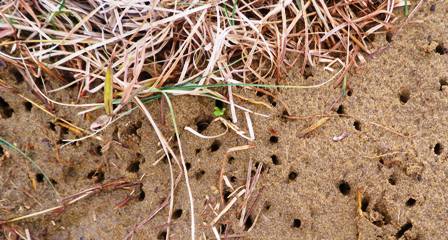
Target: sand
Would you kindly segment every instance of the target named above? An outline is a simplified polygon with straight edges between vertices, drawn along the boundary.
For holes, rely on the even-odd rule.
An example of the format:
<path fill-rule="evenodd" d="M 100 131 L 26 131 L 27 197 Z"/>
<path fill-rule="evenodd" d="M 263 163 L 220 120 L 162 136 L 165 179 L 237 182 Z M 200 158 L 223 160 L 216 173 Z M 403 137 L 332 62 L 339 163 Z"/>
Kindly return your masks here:
<path fill-rule="evenodd" d="M 444 1 L 431 1 L 426 3 L 407 26 L 388 43 L 383 35 L 378 35 L 373 43 L 375 47 L 387 46 L 386 50 L 351 72 L 348 79 L 350 95 L 340 100 L 341 90 L 331 85 L 311 90 L 277 90 L 273 112 L 265 107 L 243 103 L 247 107 L 261 113 L 272 114 L 270 118 L 253 116 L 256 137 L 255 148 L 230 154 L 229 159 L 224 157 L 226 151 L 232 147 L 246 145 L 248 141 L 231 132 L 215 140 L 201 139 L 184 130 L 185 125 L 195 128 L 198 121 L 212 116 L 214 101 L 193 97 L 172 98 L 181 132 L 182 150 L 190 167 L 188 173 L 195 203 L 197 237 L 214 238 L 209 224 L 215 215 L 210 207 L 219 203 L 219 177 L 221 162 L 225 161 L 225 173 L 235 188 L 245 184 L 249 161 L 254 168 L 263 163 L 263 170 L 250 202 L 250 220 L 240 227 L 238 210 L 244 200 L 238 199 L 236 204 L 217 224 L 226 236 L 248 239 L 445 239 L 447 235 L 448 149 L 448 54 L 441 50 L 442 44 L 448 46 L 448 3 Z M 116 207 L 131 191 L 121 190 L 102 192 L 69 206 L 61 213 L 32 218 L 4 227 L 0 239 L 7 239 L 6 232 L 16 228 L 23 233 L 27 228 L 35 239 L 122 239 L 138 223 L 149 216 L 170 193 L 169 165 L 165 161 L 152 165 L 160 156 L 157 139 L 149 123 L 141 113 L 136 112 L 110 128 L 101 137 L 114 140 L 108 151 L 100 153 L 100 141 L 91 139 L 56 150 L 61 139 L 76 137 L 57 126 L 50 125 L 51 118 L 35 107 L 31 107 L 11 92 L 0 91 L 0 136 L 26 152 L 54 181 L 57 191 L 63 196 L 77 193 L 83 189 L 120 178 L 133 181 L 141 179 L 143 194 L 137 188 L 136 197 L 120 208 Z M 6 219 L 57 206 L 57 197 L 49 185 L 38 181 L 34 190 L 32 179 L 36 179 L 36 169 L 18 154 L 3 147 L 0 158 L 0 219 Z M 185 182 L 181 181 L 175 192 L 174 213 L 170 235 L 171 239 L 187 239 L 190 235 L 190 214 Z M 168 208 L 164 208 L 154 218 L 135 233 L 134 239 L 156 239 L 165 237 Z M 286 80 L 290 85 L 316 84 L 331 75 L 317 67 L 310 70 L 313 75 L 305 79 L 293 70 Z M 0 77 L 17 88 L 27 96 L 37 101 L 29 91 L 25 82 L 15 78 L 9 66 L 2 70 Z M 87 129 L 87 120 L 79 117 L 73 109 L 57 106 L 55 114 Z M 323 114 L 329 117 L 322 126 L 305 136 L 301 136 L 301 131 L 321 119 Z M 67 102 L 76 96 L 76 89 L 51 95 L 55 99 Z M 220 123 L 214 123 L 202 132 L 206 135 L 216 135 L 224 130 Z M 162 122 L 159 103 L 147 105 L 158 123 Z M 166 123 L 161 127 L 168 136 L 173 134 L 170 124 L 169 111 L 165 110 L 163 116 Z M 239 90 L 239 93 L 270 104 L 267 96 L 257 96 L 252 92 Z M 282 102 L 289 108 L 291 115 L 309 117 L 297 120 L 286 119 L 282 116 L 285 108 Z M 101 100 L 101 96 L 92 96 L 84 101 Z M 238 116 L 242 126 L 245 118 Z M 342 140 L 334 141 L 339 136 L 344 136 Z M 175 165 L 175 177 L 179 172 Z M 53 82 L 49 86 L 59 86 Z"/>

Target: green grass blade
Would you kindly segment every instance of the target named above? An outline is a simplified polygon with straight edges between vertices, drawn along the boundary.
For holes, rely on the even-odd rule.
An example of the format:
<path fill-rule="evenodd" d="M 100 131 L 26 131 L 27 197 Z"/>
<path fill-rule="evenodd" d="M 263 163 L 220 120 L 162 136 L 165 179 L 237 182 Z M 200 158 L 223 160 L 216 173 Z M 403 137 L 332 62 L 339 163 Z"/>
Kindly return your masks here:
<path fill-rule="evenodd" d="M 406 0 L 404 0 L 404 15 L 407 16 L 409 15 L 409 8 L 408 1 Z"/>
<path fill-rule="evenodd" d="M 235 25 L 235 21 L 236 11 L 238 7 L 238 0 L 233 0 L 233 7 L 232 12 L 231 25 L 233 26 Z"/>

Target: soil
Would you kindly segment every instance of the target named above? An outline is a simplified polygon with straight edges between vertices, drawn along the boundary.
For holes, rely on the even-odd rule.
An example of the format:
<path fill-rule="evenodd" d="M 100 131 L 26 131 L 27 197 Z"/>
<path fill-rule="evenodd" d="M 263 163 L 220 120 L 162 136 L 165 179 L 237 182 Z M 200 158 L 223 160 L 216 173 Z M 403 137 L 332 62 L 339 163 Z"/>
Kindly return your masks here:
<path fill-rule="evenodd" d="M 428 1 L 399 34 L 377 35 L 373 46 L 387 48 L 350 73 L 348 80 L 349 88 L 346 98 L 340 99 L 341 91 L 332 84 L 313 90 L 276 90 L 273 99 L 240 89 L 240 94 L 274 105 L 274 110 L 240 101 L 242 105 L 261 113 L 270 114 L 269 118 L 252 115 L 256 138 L 253 149 L 224 154 L 233 147 L 250 143 L 233 132 L 216 139 L 201 139 L 184 130 L 187 125 L 195 129 L 197 123 L 212 116 L 214 102 L 209 99 L 190 97 L 173 98 L 183 151 L 189 169 L 188 174 L 195 203 L 197 237 L 203 239 L 215 238 L 209 224 L 223 206 L 213 209 L 219 202 L 219 174 L 224 160 L 226 175 L 234 187 L 245 186 L 249 162 L 253 170 L 262 163 L 263 169 L 248 208 L 250 218 L 239 225 L 239 211 L 244 199 L 239 197 L 235 205 L 217 224 L 223 236 L 244 239 L 443 239 L 447 237 L 448 201 L 448 50 L 443 46 L 448 46 L 448 1 Z M 0 239 L 8 239 L 7 233 L 15 229 L 23 234 L 27 229 L 35 239 L 123 239 L 133 227 L 157 209 L 170 193 L 170 170 L 166 159 L 154 164 L 161 156 L 157 138 L 149 122 L 141 112 L 136 111 L 110 127 L 101 135 L 106 141 L 90 139 L 59 149 L 61 139 L 74 138 L 74 134 L 54 123 L 51 117 L 10 91 L 0 91 L 0 137 L 15 145 L 30 156 L 50 178 L 61 196 L 68 196 L 90 187 L 120 179 L 142 182 L 141 189 L 135 188 L 131 198 L 126 204 L 120 205 L 133 189 L 104 191 L 83 199 L 59 212 L 31 218 L 4 226 Z M 8 219 L 56 206 L 59 198 L 38 170 L 17 153 L 3 146 L 0 152 L 0 219 Z M 170 235 L 170 239 L 187 239 L 190 235 L 190 216 L 188 196 L 184 179 L 176 187 Z M 163 239 L 166 235 L 168 212 L 167 206 L 134 234 L 134 239 Z M 291 85 L 316 84 L 331 75 L 317 67 L 308 70 L 306 80 L 295 70 L 284 80 Z M 84 128 L 102 112 L 82 118 L 74 108 L 55 106 L 55 115 Z M 5 66 L 0 77 L 36 102 L 40 102 L 31 94 L 25 81 L 17 77 L 10 66 Z M 167 136 L 173 135 L 167 108 L 161 114 L 159 102 L 146 105 Z M 54 99 L 68 103 L 77 97 L 75 89 L 49 94 Z M 203 135 L 216 135 L 224 130 L 220 123 L 207 124 L 202 121 Z M 323 125 L 303 137 L 300 132 L 323 118 L 322 114 L 330 116 Z M 293 116 L 310 116 L 297 120 L 284 119 L 285 104 Z M 101 101 L 101 95 L 87 97 L 83 102 Z M 58 87 L 60 83 L 46 82 L 47 88 Z M 238 115 L 240 127 L 245 125 L 244 115 Z M 110 142 L 106 151 L 101 151 L 103 142 Z M 180 171 L 174 166 L 175 177 Z M 226 196 L 231 191 L 226 186 Z"/>

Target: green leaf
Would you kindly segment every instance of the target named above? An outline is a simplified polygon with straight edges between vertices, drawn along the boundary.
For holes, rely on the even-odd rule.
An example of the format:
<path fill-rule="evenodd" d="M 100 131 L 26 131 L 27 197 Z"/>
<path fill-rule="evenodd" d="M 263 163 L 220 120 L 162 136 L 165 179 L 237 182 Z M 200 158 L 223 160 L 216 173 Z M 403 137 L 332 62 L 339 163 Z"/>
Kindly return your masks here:
<path fill-rule="evenodd" d="M 219 117 L 224 115 L 226 109 L 224 108 L 222 108 L 222 109 L 218 107 L 214 107 L 213 115 L 216 117 Z"/>

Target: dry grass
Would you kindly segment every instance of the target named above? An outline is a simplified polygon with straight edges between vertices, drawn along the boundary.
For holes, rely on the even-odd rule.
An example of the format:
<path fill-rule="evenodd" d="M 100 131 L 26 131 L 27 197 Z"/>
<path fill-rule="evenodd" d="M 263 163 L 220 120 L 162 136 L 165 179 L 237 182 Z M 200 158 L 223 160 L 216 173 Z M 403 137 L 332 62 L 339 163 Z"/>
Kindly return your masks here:
<path fill-rule="evenodd" d="M 174 1 L 91 1 L 47 1 L 34 2 L 22 1 L 6 1 L 1 8 L 2 21 L 0 27 L 3 33 L 11 36 L 10 40 L 3 41 L 4 50 L 0 56 L 21 69 L 33 81 L 43 76 L 43 81 L 55 81 L 60 83 L 60 88 L 38 90 L 49 103 L 59 103 L 48 96 L 73 84 L 79 88 L 78 100 L 87 94 L 103 91 L 107 77 L 110 73 L 115 102 L 114 113 L 118 111 L 135 96 L 154 95 L 154 89 L 160 90 L 164 87 L 191 84 L 200 85 L 187 91 L 177 91 L 176 94 L 192 94 L 199 90 L 201 85 L 221 83 L 253 83 L 268 84 L 273 76 L 279 83 L 286 70 L 300 62 L 302 72 L 307 65 L 313 66 L 323 62 L 331 72 L 336 67 L 346 69 L 351 65 L 364 61 L 364 56 L 371 53 L 368 43 L 376 32 L 390 29 L 395 18 L 391 11 L 397 6 L 403 5 L 403 1 L 305 1 L 301 0 L 275 1 L 194 1 L 189 3 Z M 81 104 L 64 104 L 69 106 L 88 107 Z M 94 103 L 90 106 L 97 106 L 103 103 Z M 111 107 L 103 105 L 107 111 Z"/>
<path fill-rule="evenodd" d="M 171 166 L 171 162 L 176 163 L 182 173 L 186 172 L 184 157 L 180 149 L 180 155 L 176 156 L 144 104 L 160 98 L 167 101 L 179 146 L 181 150 L 174 112 L 170 103 L 170 97 L 181 95 L 202 96 L 221 100 L 229 105 L 232 122 L 218 118 L 229 129 L 250 141 L 255 138 L 250 114 L 258 114 L 238 104 L 236 98 L 253 104 L 265 104 L 233 94 L 232 88 L 239 86 L 266 91 L 258 88 L 282 87 L 295 88 L 316 88 L 335 81 L 335 85 L 346 88 L 344 77 L 351 67 L 364 63 L 367 56 L 374 53 L 369 44 L 376 34 L 394 30 L 393 25 L 398 19 L 392 11 L 397 7 L 412 3 L 402 0 L 329 0 L 275 0 L 181 1 L 172 0 L 162 1 L 132 0 L 107 1 L 91 0 L 43 0 L 39 1 L 5 0 L 0 4 L 0 58 L 16 67 L 26 80 L 35 95 L 50 112 L 55 104 L 75 108 L 80 115 L 95 111 L 104 112 L 79 139 L 74 139 L 69 142 L 82 140 L 94 136 L 116 121 L 138 108 L 142 110 L 155 130 Z M 299 66 L 303 74 L 306 67 L 320 65 L 333 74 L 330 79 L 314 83 L 310 86 L 289 86 L 282 78 L 292 66 Z M 77 98 L 66 103 L 54 99 L 54 93 L 64 90 L 74 85 L 78 90 Z M 254 189 L 258 178 L 253 180 L 248 176 L 248 185 L 238 193 L 236 197 L 244 197 L 246 206 L 250 194 Z M 195 238 L 194 206 L 187 175 L 183 173 L 189 193 L 192 226 L 191 237 Z M 179 180 L 171 174 L 171 194 L 160 209 L 168 205 L 172 211 L 173 192 Z M 239 128 L 236 111 L 244 111 L 247 133 Z M 84 96 L 97 93 L 103 95 L 104 102 L 86 102 Z M 189 127 L 185 129 L 199 137 L 210 138 L 221 136 L 204 136 Z M 132 233 L 152 218 L 152 214 L 132 230 Z M 246 214 L 242 211 L 240 224 L 245 221 Z M 131 110 L 124 107 L 135 102 Z M 221 172 L 220 187 L 225 179 Z"/>

